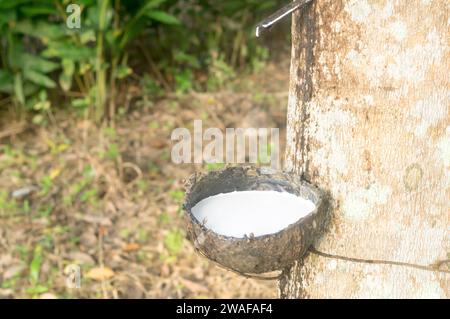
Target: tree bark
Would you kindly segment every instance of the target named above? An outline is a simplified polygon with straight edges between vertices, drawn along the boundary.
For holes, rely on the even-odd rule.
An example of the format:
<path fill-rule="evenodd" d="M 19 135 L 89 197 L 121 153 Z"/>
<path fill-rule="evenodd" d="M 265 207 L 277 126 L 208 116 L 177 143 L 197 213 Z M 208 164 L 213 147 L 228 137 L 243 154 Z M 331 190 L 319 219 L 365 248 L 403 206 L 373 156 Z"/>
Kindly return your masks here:
<path fill-rule="evenodd" d="M 308 181 L 328 192 L 331 198 L 330 221 L 326 232 L 315 245 L 317 250 L 333 255 L 371 260 L 376 259 L 423 265 L 432 264 L 449 259 L 450 248 L 450 142 L 449 23 L 449 2 L 444 0 L 397 1 L 381 0 L 316 0 L 293 14 L 291 75 L 288 111 L 286 160 L 288 169 L 299 173 Z M 279 283 L 280 296 L 284 298 L 413 298 L 429 297 L 450 298 L 449 274 L 396 265 L 377 263 L 373 264 L 325 257 L 310 253 L 285 272 Z"/>

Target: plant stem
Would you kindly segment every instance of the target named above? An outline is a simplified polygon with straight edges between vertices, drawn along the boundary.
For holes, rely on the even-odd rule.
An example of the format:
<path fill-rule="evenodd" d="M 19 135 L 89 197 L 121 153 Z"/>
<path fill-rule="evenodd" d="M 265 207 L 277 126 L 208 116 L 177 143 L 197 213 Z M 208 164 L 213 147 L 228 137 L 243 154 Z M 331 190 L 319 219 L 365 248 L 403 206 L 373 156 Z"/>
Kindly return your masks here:
<path fill-rule="evenodd" d="M 96 53 L 96 84 L 97 88 L 96 97 L 95 120 L 98 122 L 100 122 L 104 114 L 104 110 L 106 97 L 106 75 L 105 69 L 103 64 L 104 44 L 104 31 L 106 24 L 106 18 L 109 0 L 102 0 L 100 1 L 99 22 L 99 28 L 97 40 Z"/>
<path fill-rule="evenodd" d="M 120 57 L 121 50 L 113 50 L 112 55 L 112 60 L 110 78 L 110 88 L 109 111 L 109 119 L 113 125 L 114 124 L 115 116 L 115 112 L 116 104 L 115 106 L 116 88 L 116 71 L 117 67 Z M 114 29 L 116 32 L 121 30 L 120 29 L 119 13 L 120 9 L 120 0 L 115 0 L 114 9 L 115 14 L 114 15 Z"/>
<path fill-rule="evenodd" d="M 113 123 L 114 123 L 115 115 L 115 104 L 116 86 L 116 82 L 115 78 L 116 78 L 117 57 L 116 55 L 113 59 L 111 67 L 110 82 L 110 90 L 109 111 L 109 120 Z"/>

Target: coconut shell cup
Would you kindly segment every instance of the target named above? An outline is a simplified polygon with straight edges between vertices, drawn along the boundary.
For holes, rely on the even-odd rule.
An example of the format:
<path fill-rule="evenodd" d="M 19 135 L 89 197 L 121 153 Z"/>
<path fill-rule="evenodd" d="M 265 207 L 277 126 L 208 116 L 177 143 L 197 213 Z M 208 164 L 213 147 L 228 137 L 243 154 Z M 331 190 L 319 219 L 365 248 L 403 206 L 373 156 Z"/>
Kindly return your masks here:
<path fill-rule="evenodd" d="M 259 274 L 284 269 L 303 256 L 314 241 L 321 234 L 325 222 L 326 212 L 323 193 L 317 188 L 301 180 L 297 175 L 246 166 L 237 166 L 210 172 L 205 174 L 197 173 L 191 176 L 186 183 L 186 196 L 184 206 L 187 228 L 187 236 L 197 250 L 208 258 L 227 268 L 242 274 Z M 220 235 L 207 228 L 194 217 L 191 210 L 197 203 L 208 197 L 223 193 L 238 191 L 249 191 L 258 190 L 288 192 L 312 201 L 315 205 L 314 210 L 294 223 L 275 233 L 260 236 L 239 238 Z M 280 213 L 274 210 L 274 214 Z"/>

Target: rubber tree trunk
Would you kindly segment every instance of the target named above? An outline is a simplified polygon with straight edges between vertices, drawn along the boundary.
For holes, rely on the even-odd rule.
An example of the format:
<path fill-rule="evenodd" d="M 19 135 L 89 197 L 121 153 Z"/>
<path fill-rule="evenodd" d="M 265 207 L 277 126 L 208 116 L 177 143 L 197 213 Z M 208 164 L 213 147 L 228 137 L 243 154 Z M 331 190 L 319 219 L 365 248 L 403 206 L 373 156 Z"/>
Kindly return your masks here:
<path fill-rule="evenodd" d="M 398 1 L 374 0 L 316 0 L 294 14 L 292 30 L 292 52 L 286 160 L 288 169 L 301 173 L 305 179 L 317 185 L 329 193 L 331 197 L 330 222 L 328 230 L 315 246 L 318 250 L 337 256 L 395 261 L 423 265 L 431 264 L 448 259 L 450 250 L 450 111 L 449 2 L 444 0 Z M 342 298 L 384 297 L 389 298 L 450 297 L 449 274 L 389 264 L 371 264 L 309 254 L 284 273 L 284 277 L 280 280 L 280 296 L 286 298 Z"/>

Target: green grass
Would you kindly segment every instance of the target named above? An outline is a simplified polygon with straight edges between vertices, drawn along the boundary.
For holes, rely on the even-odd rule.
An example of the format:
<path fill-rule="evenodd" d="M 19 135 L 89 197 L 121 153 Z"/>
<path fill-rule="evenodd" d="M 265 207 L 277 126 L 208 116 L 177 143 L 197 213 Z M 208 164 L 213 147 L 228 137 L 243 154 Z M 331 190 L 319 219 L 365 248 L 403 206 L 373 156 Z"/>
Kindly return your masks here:
<path fill-rule="evenodd" d="M 170 255 L 171 256 L 176 256 L 180 251 L 182 247 L 184 240 L 184 235 L 182 231 L 178 229 L 174 229 L 169 232 L 164 239 L 164 244 Z"/>

